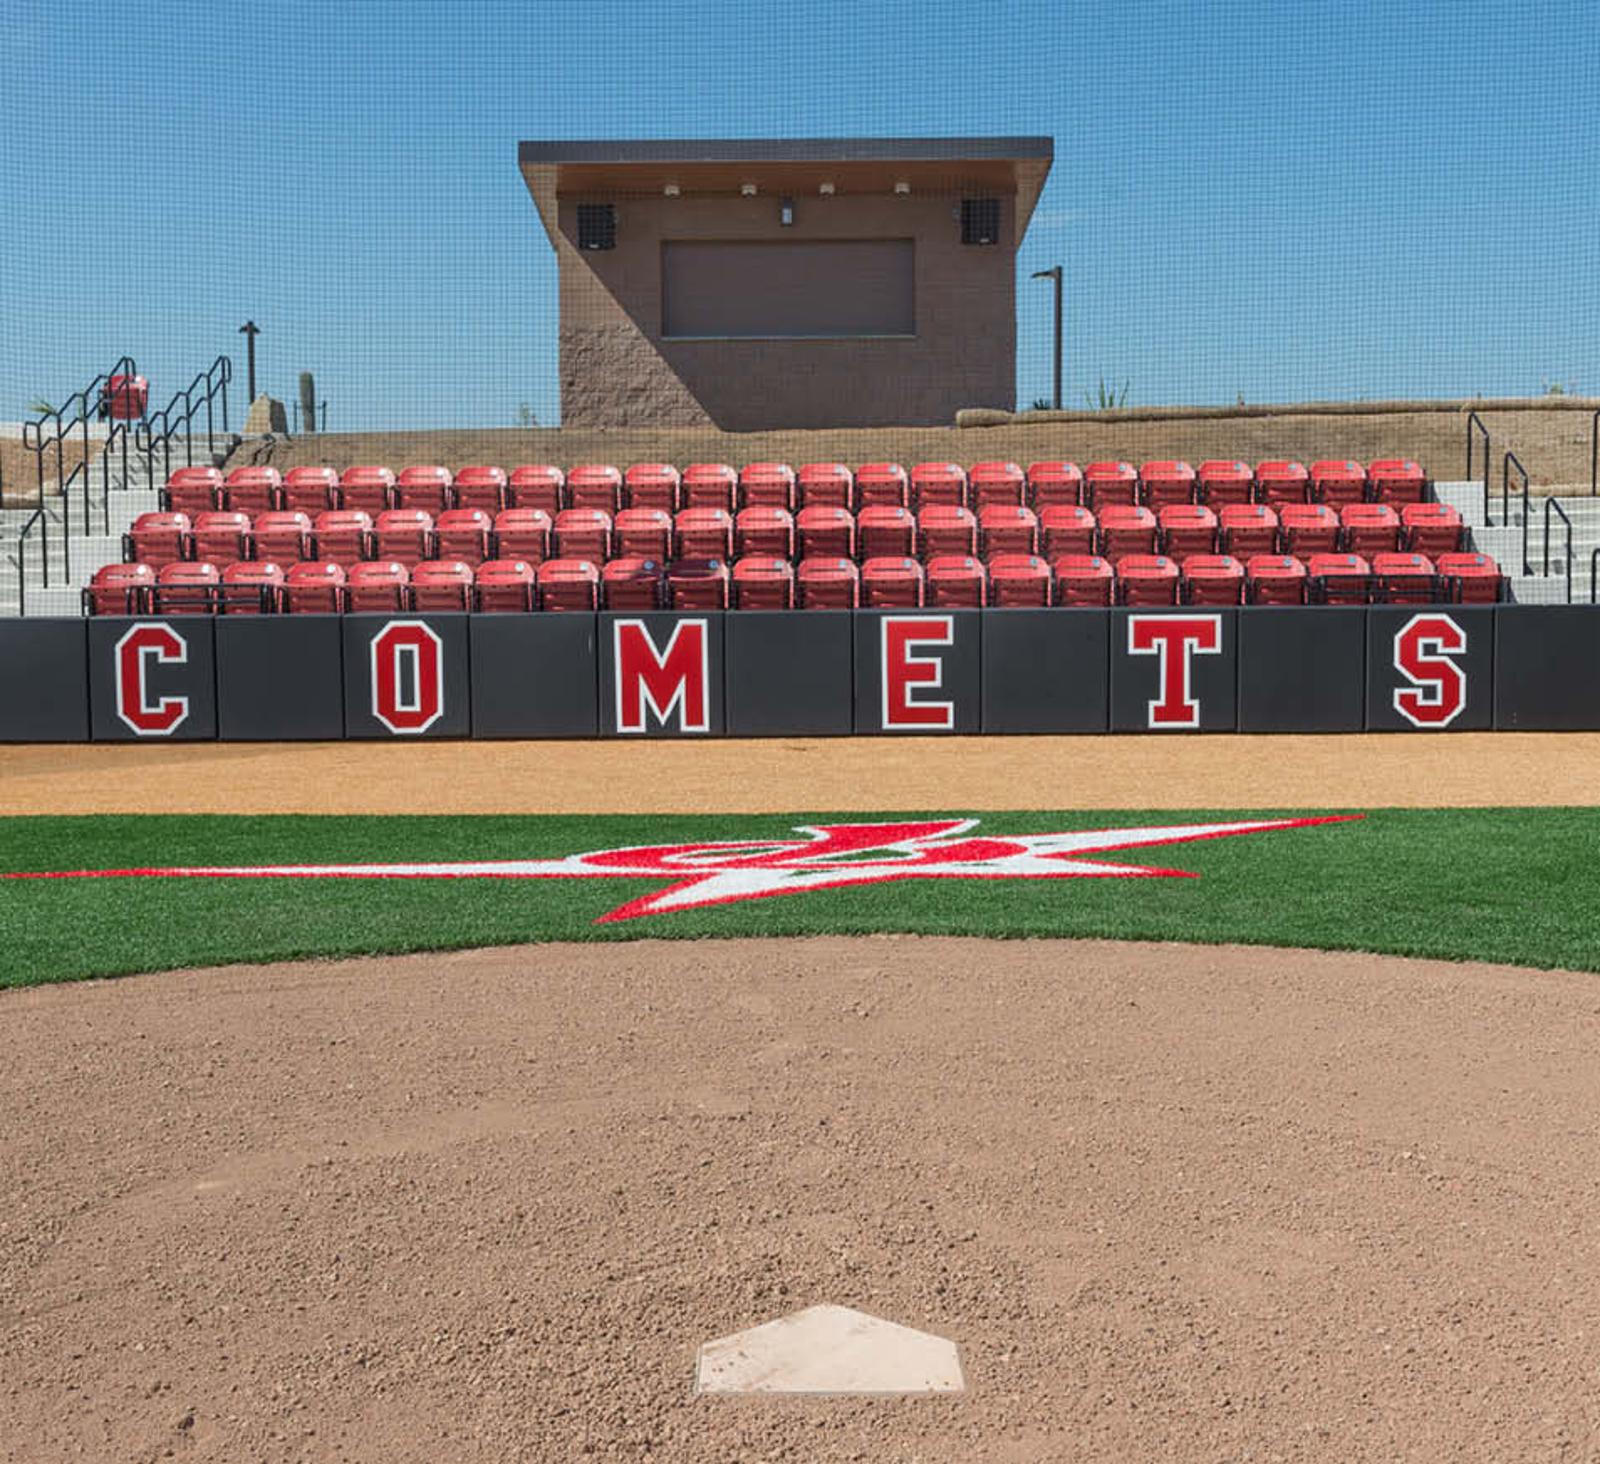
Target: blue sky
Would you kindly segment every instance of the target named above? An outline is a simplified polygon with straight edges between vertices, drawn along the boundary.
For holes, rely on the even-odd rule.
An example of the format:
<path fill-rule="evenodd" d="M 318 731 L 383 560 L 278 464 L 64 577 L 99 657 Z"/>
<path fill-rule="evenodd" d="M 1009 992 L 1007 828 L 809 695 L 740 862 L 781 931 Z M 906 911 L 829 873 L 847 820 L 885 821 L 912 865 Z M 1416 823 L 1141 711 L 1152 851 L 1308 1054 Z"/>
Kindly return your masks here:
<path fill-rule="evenodd" d="M 0 90 L 0 177 L 6 201 L 0 267 L 0 419 L 17 418 L 33 394 L 64 394 L 127 349 L 163 399 L 220 350 L 242 357 L 239 323 L 259 321 L 262 385 L 288 399 L 300 368 L 314 369 L 335 429 L 511 425 L 522 401 L 546 424 L 557 415 L 555 263 L 515 164 L 518 139 L 567 137 L 1050 134 L 1056 165 L 1019 258 L 1019 392 L 1024 402 L 1049 391 L 1049 287 L 1026 276 L 1060 260 L 1068 275 L 1068 398 L 1077 405 L 1103 374 L 1139 403 L 1536 393 L 1551 379 L 1600 394 L 1600 30 L 1592 0 L 1533 4 L 1404 0 L 954 4 L 947 0 L 634 3 L 630 0 L 253 0 L 0 0 L 6 79 Z"/>

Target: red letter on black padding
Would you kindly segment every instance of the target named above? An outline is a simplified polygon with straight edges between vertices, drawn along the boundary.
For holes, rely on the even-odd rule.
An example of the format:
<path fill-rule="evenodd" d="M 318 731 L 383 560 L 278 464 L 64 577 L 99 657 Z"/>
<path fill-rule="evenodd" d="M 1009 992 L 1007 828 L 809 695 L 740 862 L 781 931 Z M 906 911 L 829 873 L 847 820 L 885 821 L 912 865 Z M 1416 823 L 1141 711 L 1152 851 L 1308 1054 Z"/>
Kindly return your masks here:
<path fill-rule="evenodd" d="M 641 734 L 647 732 L 647 711 L 662 728 L 676 719 L 677 730 L 684 733 L 709 732 L 709 646 L 707 622 L 703 619 L 679 619 L 664 650 L 658 650 L 643 620 L 623 619 L 613 622 L 613 668 L 616 726 L 618 733 Z"/>
<path fill-rule="evenodd" d="M 1221 617 L 1215 614 L 1175 615 L 1131 615 L 1128 622 L 1128 651 L 1135 655 L 1157 656 L 1160 695 L 1148 703 L 1147 725 L 1152 729 L 1192 729 L 1200 727 L 1200 705 L 1191 688 L 1191 657 L 1195 654 L 1219 654 L 1221 650 Z"/>

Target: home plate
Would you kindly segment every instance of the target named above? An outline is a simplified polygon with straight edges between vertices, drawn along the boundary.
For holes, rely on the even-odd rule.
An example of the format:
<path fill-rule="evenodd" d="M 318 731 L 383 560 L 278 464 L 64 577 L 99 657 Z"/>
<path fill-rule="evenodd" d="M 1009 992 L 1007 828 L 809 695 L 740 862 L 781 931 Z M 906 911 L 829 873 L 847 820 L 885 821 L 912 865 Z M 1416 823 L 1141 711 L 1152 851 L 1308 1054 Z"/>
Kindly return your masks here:
<path fill-rule="evenodd" d="M 913 1394 L 964 1391 L 964 1382 L 955 1343 L 837 1305 L 817 1305 L 747 1330 L 707 1342 L 698 1350 L 696 1393 Z"/>

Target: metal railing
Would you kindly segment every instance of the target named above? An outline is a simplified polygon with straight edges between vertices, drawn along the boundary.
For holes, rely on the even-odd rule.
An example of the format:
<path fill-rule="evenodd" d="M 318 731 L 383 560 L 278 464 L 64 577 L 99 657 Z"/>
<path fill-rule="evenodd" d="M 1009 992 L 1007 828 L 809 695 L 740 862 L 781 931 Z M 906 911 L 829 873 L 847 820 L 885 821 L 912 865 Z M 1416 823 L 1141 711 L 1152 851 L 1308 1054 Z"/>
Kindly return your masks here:
<path fill-rule="evenodd" d="M 1600 603 L 1600 599 L 1597 599 L 1597 584 L 1600 584 L 1600 545 L 1592 551 L 1590 564 L 1591 578 L 1591 604 Z"/>
<path fill-rule="evenodd" d="M 1475 411 L 1469 411 L 1466 421 L 1466 458 L 1465 477 L 1469 482 L 1473 477 L 1474 429 L 1482 435 L 1483 459 L 1483 486 L 1484 504 L 1483 517 L 1486 524 L 1490 523 L 1490 464 L 1491 444 L 1490 433 Z"/>
<path fill-rule="evenodd" d="M 1523 575 L 1532 575 L 1529 544 L 1530 490 L 1530 476 L 1513 451 L 1508 451 L 1504 454 L 1502 466 L 1502 524 L 1509 523 L 1510 474 L 1513 466 L 1521 477 Z"/>
<path fill-rule="evenodd" d="M 324 433 L 328 432 L 327 424 L 327 404 L 325 399 L 316 404 L 316 413 L 317 431 Z M 301 425 L 301 407 L 297 398 L 292 404 L 292 422 L 291 433 L 296 436 L 300 435 Z"/>
<path fill-rule="evenodd" d="M 228 435 L 228 386 L 232 378 L 231 358 L 220 354 L 204 371 L 197 374 L 186 387 L 175 393 L 164 408 L 148 415 L 140 425 L 136 445 L 145 456 L 153 478 L 155 453 L 161 452 L 161 476 L 170 476 L 172 469 L 172 438 L 182 436 L 184 466 L 193 466 L 194 421 L 204 411 L 208 459 L 215 454 L 217 430 L 214 407 L 220 397 L 222 435 Z"/>
<path fill-rule="evenodd" d="M 1600 408 L 1592 413 L 1591 423 L 1591 497 L 1595 496 L 1600 485 Z"/>
<path fill-rule="evenodd" d="M 1543 514 L 1543 562 L 1542 575 L 1549 575 L 1551 513 L 1552 509 L 1560 518 L 1565 528 L 1566 596 L 1567 603 L 1572 602 L 1573 543 L 1573 527 L 1569 517 L 1554 495 L 1546 495 Z"/>

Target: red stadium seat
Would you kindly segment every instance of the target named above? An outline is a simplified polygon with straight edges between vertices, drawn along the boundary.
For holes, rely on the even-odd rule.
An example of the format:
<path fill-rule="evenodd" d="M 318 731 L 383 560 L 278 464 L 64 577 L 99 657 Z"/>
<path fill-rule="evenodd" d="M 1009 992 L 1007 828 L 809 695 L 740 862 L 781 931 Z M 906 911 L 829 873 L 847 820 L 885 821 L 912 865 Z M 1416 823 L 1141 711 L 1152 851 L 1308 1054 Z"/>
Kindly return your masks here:
<path fill-rule="evenodd" d="M 410 567 L 434 555 L 434 522 L 426 510 L 411 508 L 390 510 L 378 515 L 375 526 L 375 555 L 378 560 L 399 562 Z"/>
<path fill-rule="evenodd" d="M 738 481 L 738 474 L 731 465 L 718 463 L 693 463 L 685 469 L 683 477 L 682 504 L 685 509 L 706 508 L 720 508 L 731 515 L 735 507 Z"/>
<path fill-rule="evenodd" d="M 936 557 L 974 557 L 977 553 L 977 521 L 970 511 L 957 505 L 945 504 L 929 504 L 917 514 L 920 553 L 925 563 Z"/>
<path fill-rule="evenodd" d="M 1089 463 L 1083 471 L 1085 504 L 1097 512 L 1104 506 L 1114 505 L 1131 506 L 1138 501 L 1139 480 L 1137 471 L 1131 462 L 1106 460 Z"/>
<path fill-rule="evenodd" d="M 814 557 L 801 559 L 796 576 L 798 606 L 803 609 L 855 609 L 858 601 L 859 576 L 856 564 L 852 559 L 843 557 Z"/>
<path fill-rule="evenodd" d="M 1224 506 L 1249 504 L 1253 499 L 1255 488 L 1255 472 L 1248 463 L 1238 460 L 1207 460 L 1199 465 L 1196 475 L 1196 495 L 1198 501 L 1211 507 L 1220 514 Z"/>
<path fill-rule="evenodd" d="M 158 615 L 188 615 L 213 613 L 220 584 L 220 574 L 215 564 L 204 561 L 171 563 L 158 572 L 156 586 L 150 595 L 151 611 Z"/>
<path fill-rule="evenodd" d="M 1374 499 L 1396 506 L 1421 503 L 1425 498 L 1429 480 L 1420 465 L 1408 459 L 1380 459 L 1372 462 L 1367 469 L 1369 491 Z"/>
<path fill-rule="evenodd" d="M 252 554 L 255 559 L 287 566 L 313 557 L 312 521 L 304 512 L 289 510 L 263 513 L 255 518 L 251 533 Z"/>
<path fill-rule="evenodd" d="M 1284 504 L 1309 502 L 1309 472 L 1302 463 L 1292 460 L 1268 460 L 1258 464 L 1255 475 L 1258 500 L 1276 509 Z"/>
<path fill-rule="evenodd" d="M 1386 603 L 1405 604 L 1426 604 L 1446 599 L 1448 595 L 1448 585 L 1437 573 L 1433 561 L 1423 554 L 1410 552 L 1379 552 L 1373 556 L 1371 567 L 1376 584 L 1376 598 Z"/>
<path fill-rule="evenodd" d="M 753 505 L 740 511 L 735 521 L 735 543 L 737 556 L 776 557 L 788 560 L 794 555 L 795 528 L 793 517 L 785 508 L 774 505 Z"/>
<path fill-rule="evenodd" d="M 795 506 L 796 477 L 793 468 L 786 463 L 760 462 L 746 465 L 739 474 L 738 504 L 741 509 L 752 507 L 777 507 L 792 513 Z"/>
<path fill-rule="evenodd" d="M 1317 603 L 1349 605 L 1363 605 L 1371 602 L 1373 590 L 1370 565 L 1362 556 L 1351 553 L 1311 554 L 1308 563 L 1308 599 Z"/>
<path fill-rule="evenodd" d="M 1120 503 L 1109 503 L 1098 510 L 1100 554 L 1116 565 L 1123 556 L 1130 554 L 1153 555 L 1156 551 L 1158 525 L 1154 514 L 1142 506 Z"/>
<path fill-rule="evenodd" d="M 564 506 L 565 476 L 561 469 L 552 465 L 525 464 L 516 466 L 509 475 L 506 493 L 506 505 L 508 509 L 538 509 L 552 520 Z"/>
<path fill-rule="evenodd" d="M 180 512 L 141 513 L 124 539 L 124 559 L 129 562 L 137 562 L 157 569 L 185 558 L 185 547 L 191 531 L 191 521 L 187 514 Z"/>
<path fill-rule="evenodd" d="M 653 510 L 671 515 L 676 514 L 681 506 L 681 476 L 674 465 L 663 463 L 641 463 L 630 466 L 623 475 L 623 496 L 629 508 Z"/>
<path fill-rule="evenodd" d="M 692 560 L 707 559 L 730 560 L 733 556 L 733 520 L 730 511 L 719 506 L 683 508 L 674 519 L 674 542 L 676 558 Z"/>
<path fill-rule="evenodd" d="M 1304 604 L 1307 594 L 1307 575 L 1305 563 L 1289 555 L 1260 554 L 1251 556 L 1246 566 L 1246 597 L 1249 603 L 1264 605 L 1289 605 Z"/>
<path fill-rule="evenodd" d="M 346 469 L 340 476 L 338 492 L 339 506 L 346 509 L 358 509 L 373 518 L 392 507 L 395 481 L 393 473 L 386 467 L 375 465 L 357 465 Z"/>
<path fill-rule="evenodd" d="M 1359 502 L 1345 504 L 1340 513 L 1341 529 L 1341 547 L 1347 552 L 1370 558 L 1375 553 L 1396 551 L 1399 547 L 1400 521 L 1394 509 L 1387 504 Z"/>
<path fill-rule="evenodd" d="M 909 478 L 903 466 L 892 462 L 877 462 L 860 465 L 855 475 L 855 503 L 857 508 L 879 505 L 891 505 L 910 506 Z"/>
<path fill-rule="evenodd" d="M 276 613 L 281 607 L 285 576 L 283 569 L 274 561 L 237 561 L 223 570 L 216 604 L 219 613 L 232 614 Z"/>
<path fill-rule="evenodd" d="M 1044 608 L 1052 603 L 1053 582 L 1049 566 L 1044 560 L 1034 555 L 1022 554 L 1001 554 L 991 558 L 988 564 L 990 605 L 997 608 Z"/>
<path fill-rule="evenodd" d="M 1277 549 L 1279 534 L 1279 520 L 1277 514 L 1265 505 L 1246 503 L 1223 503 L 1219 515 L 1219 551 L 1243 560 L 1258 554 L 1273 554 Z"/>
<path fill-rule="evenodd" d="M 610 464 L 586 464 L 573 467 L 567 476 L 562 506 L 566 509 L 597 510 L 612 518 L 621 507 L 622 475 L 619 469 Z"/>
<path fill-rule="evenodd" d="M 803 560 L 814 558 L 821 559 L 854 558 L 856 520 L 846 508 L 814 506 L 802 509 L 796 518 L 796 531 L 799 557 Z"/>
<path fill-rule="evenodd" d="M 670 609 L 681 611 L 717 611 L 728 607 L 730 578 L 727 563 L 719 558 L 709 557 L 674 560 L 668 567 L 667 590 Z"/>
<path fill-rule="evenodd" d="M 86 608 L 91 615 L 134 616 L 147 613 L 150 595 L 157 582 L 156 569 L 147 563 L 123 563 L 103 566 L 95 571 L 85 595 Z"/>
<path fill-rule="evenodd" d="M 1310 497 L 1312 501 L 1321 502 L 1341 511 L 1347 505 L 1364 502 L 1367 492 L 1367 475 L 1363 465 L 1353 460 L 1329 460 L 1314 461 L 1310 469 Z"/>
<path fill-rule="evenodd" d="M 987 576 L 984 566 L 975 556 L 958 554 L 935 554 L 926 561 L 925 604 L 933 608 L 983 608 L 987 599 Z"/>
<path fill-rule="evenodd" d="M 1144 607 L 1177 604 L 1180 580 L 1178 565 L 1165 556 L 1149 554 L 1129 554 L 1116 564 L 1118 600 L 1122 605 Z"/>
<path fill-rule="evenodd" d="M 223 508 L 253 517 L 279 508 L 282 477 L 278 469 L 268 466 L 242 466 L 231 471 L 226 478 L 222 493 Z"/>
<path fill-rule="evenodd" d="M 484 613 L 518 613 L 532 611 L 536 603 L 536 569 L 528 560 L 511 558 L 485 561 L 475 572 L 475 588 L 477 608 Z"/>
<path fill-rule="evenodd" d="M 734 608 L 745 610 L 786 610 L 792 607 L 794 599 L 794 569 L 787 559 L 767 556 L 751 556 L 737 561 L 732 570 L 731 598 Z"/>
<path fill-rule="evenodd" d="M 983 509 L 993 506 L 1025 506 L 1027 502 L 1027 477 L 1020 465 L 1009 461 L 984 461 L 974 464 L 969 473 L 970 507 L 981 517 Z"/>
<path fill-rule="evenodd" d="M 337 505 L 338 474 L 332 467 L 303 465 L 291 468 L 285 473 L 279 497 L 282 510 L 302 512 L 312 517 Z"/>
<path fill-rule="evenodd" d="M 491 537 L 494 521 L 484 509 L 459 507 L 441 513 L 436 525 L 436 553 L 441 560 L 463 561 L 474 567 L 491 556 Z"/>
<path fill-rule="evenodd" d="M 495 518 L 494 550 L 497 558 L 510 561 L 526 561 L 537 567 L 549 558 L 553 528 L 551 516 L 541 509 L 529 507 L 507 508 Z"/>
<path fill-rule="evenodd" d="M 1438 556 L 1435 567 L 1439 575 L 1445 579 L 1450 600 L 1463 603 L 1494 603 L 1503 598 L 1503 577 L 1495 560 L 1485 554 L 1466 552 L 1446 553 Z"/>
<path fill-rule="evenodd" d="M 1032 505 L 1042 516 L 1045 508 L 1053 506 L 1074 506 L 1083 504 L 1084 481 L 1082 471 L 1073 461 L 1037 461 L 1027 468 L 1027 486 Z"/>
<path fill-rule="evenodd" d="M 187 558 L 225 564 L 248 558 L 250 519 L 244 512 L 222 511 L 202 514 L 195 519 Z"/>
<path fill-rule="evenodd" d="M 315 551 L 317 559 L 346 565 L 370 558 L 373 552 L 373 524 L 368 514 L 361 510 L 339 509 L 320 513 L 315 520 Z"/>
<path fill-rule="evenodd" d="M 469 465 L 461 468 L 455 476 L 455 502 L 458 509 L 478 509 L 489 515 L 491 519 L 508 505 L 506 499 L 508 478 L 504 469 L 494 465 Z"/>
<path fill-rule="evenodd" d="M 993 503 L 979 511 L 978 519 L 983 557 L 990 561 L 1001 555 L 1019 555 L 1025 557 L 1037 555 L 1040 547 L 1039 522 L 1032 509 L 1013 503 Z"/>
<path fill-rule="evenodd" d="M 1144 504 L 1158 511 L 1165 506 L 1190 504 L 1196 502 L 1197 480 L 1195 470 L 1188 462 L 1179 460 L 1158 460 L 1144 463 L 1140 471 L 1141 499 Z"/>
<path fill-rule="evenodd" d="M 1405 502 L 1400 508 L 1402 530 L 1401 543 L 1404 548 L 1437 558 L 1440 554 L 1458 552 L 1462 549 L 1464 529 L 1459 511 L 1449 505 L 1435 502 Z"/>
<path fill-rule="evenodd" d="M 1169 503 L 1159 509 L 1157 516 L 1161 552 L 1181 565 L 1189 555 L 1212 555 L 1216 553 L 1219 529 L 1217 517 L 1209 507 L 1193 503 Z"/>
<path fill-rule="evenodd" d="M 409 596 L 409 571 L 405 564 L 391 560 L 375 560 L 356 563 L 346 569 L 345 604 L 350 612 L 391 613 L 406 609 Z"/>
<path fill-rule="evenodd" d="M 1244 599 L 1245 567 L 1233 556 L 1196 554 L 1186 558 L 1180 565 L 1180 587 L 1182 601 L 1191 604 L 1209 606 L 1230 606 L 1240 604 Z"/>
<path fill-rule="evenodd" d="M 876 505 L 863 508 L 857 516 L 857 554 L 863 561 L 876 558 L 902 558 L 915 555 L 917 524 L 910 510 L 896 505 Z"/>
<path fill-rule="evenodd" d="M 910 474 L 910 506 L 920 514 L 924 508 L 935 505 L 966 507 L 968 490 L 966 470 L 960 465 L 952 462 L 927 462 L 914 465 Z"/>
<path fill-rule="evenodd" d="M 1282 551 L 1303 558 L 1316 553 L 1331 553 L 1336 550 L 1340 531 L 1337 515 L 1327 505 L 1290 502 L 1282 502 L 1278 510 L 1281 531 L 1279 543 Z"/>
<path fill-rule="evenodd" d="M 439 465 L 414 465 L 403 469 L 398 476 L 394 491 L 394 504 L 396 508 L 406 510 L 421 510 L 436 519 L 454 505 L 453 478 L 448 469 Z"/>
<path fill-rule="evenodd" d="M 284 598 L 286 610 L 291 613 L 337 613 L 343 608 L 346 577 L 343 567 L 335 562 L 304 561 L 290 566 L 287 572 Z"/>
<path fill-rule="evenodd" d="M 666 510 L 652 507 L 637 507 L 622 510 L 616 517 L 613 528 L 613 550 L 618 558 L 644 558 L 663 563 L 670 557 L 672 545 L 673 518 Z"/>
<path fill-rule="evenodd" d="M 925 577 L 921 564 L 911 556 L 882 556 L 866 558 L 861 566 L 860 587 L 861 605 L 868 608 L 920 609 L 924 602 Z"/>
<path fill-rule="evenodd" d="M 219 507 L 223 479 L 221 471 L 214 467 L 186 467 L 177 469 L 171 474 L 161 495 L 162 508 L 170 512 L 181 512 L 192 518 L 201 513 L 213 511 Z"/>
<path fill-rule="evenodd" d="M 1055 579 L 1056 601 L 1057 606 L 1082 607 L 1110 606 L 1114 601 L 1116 579 L 1114 567 L 1100 556 L 1091 554 L 1064 554 L 1056 557 L 1051 563 Z"/>
<path fill-rule="evenodd" d="M 835 507 L 854 511 L 855 505 L 853 476 L 846 464 L 834 462 L 805 464 L 800 468 L 797 478 L 797 500 L 800 508 L 815 507 Z"/>
<path fill-rule="evenodd" d="M 592 561 L 578 559 L 558 558 L 546 561 L 537 568 L 537 587 L 540 608 L 547 611 L 567 612 L 594 611 L 598 605 L 600 572 Z"/>
<path fill-rule="evenodd" d="M 630 555 L 611 560 L 604 565 L 601 572 L 601 592 L 604 606 L 610 610 L 639 612 L 659 610 L 665 599 L 663 564 L 660 558 L 637 555 Z"/>
<path fill-rule="evenodd" d="M 1038 511 L 1042 553 L 1052 561 L 1063 554 L 1093 555 L 1098 527 L 1092 512 L 1080 506 L 1061 503 L 1042 506 Z"/>
<path fill-rule="evenodd" d="M 563 510 L 556 516 L 552 534 L 555 556 L 559 559 L 571 559 L 601 564 L 612 556 L 613 519 L 607 511 L 598 507 L 575 506 Z M 577 473 L 575 469 L 573 478 L 569 479 L 569 492 L 576 492 L 573 486 Z M 528 557 L 518 550 L 520 557 Z"/>

